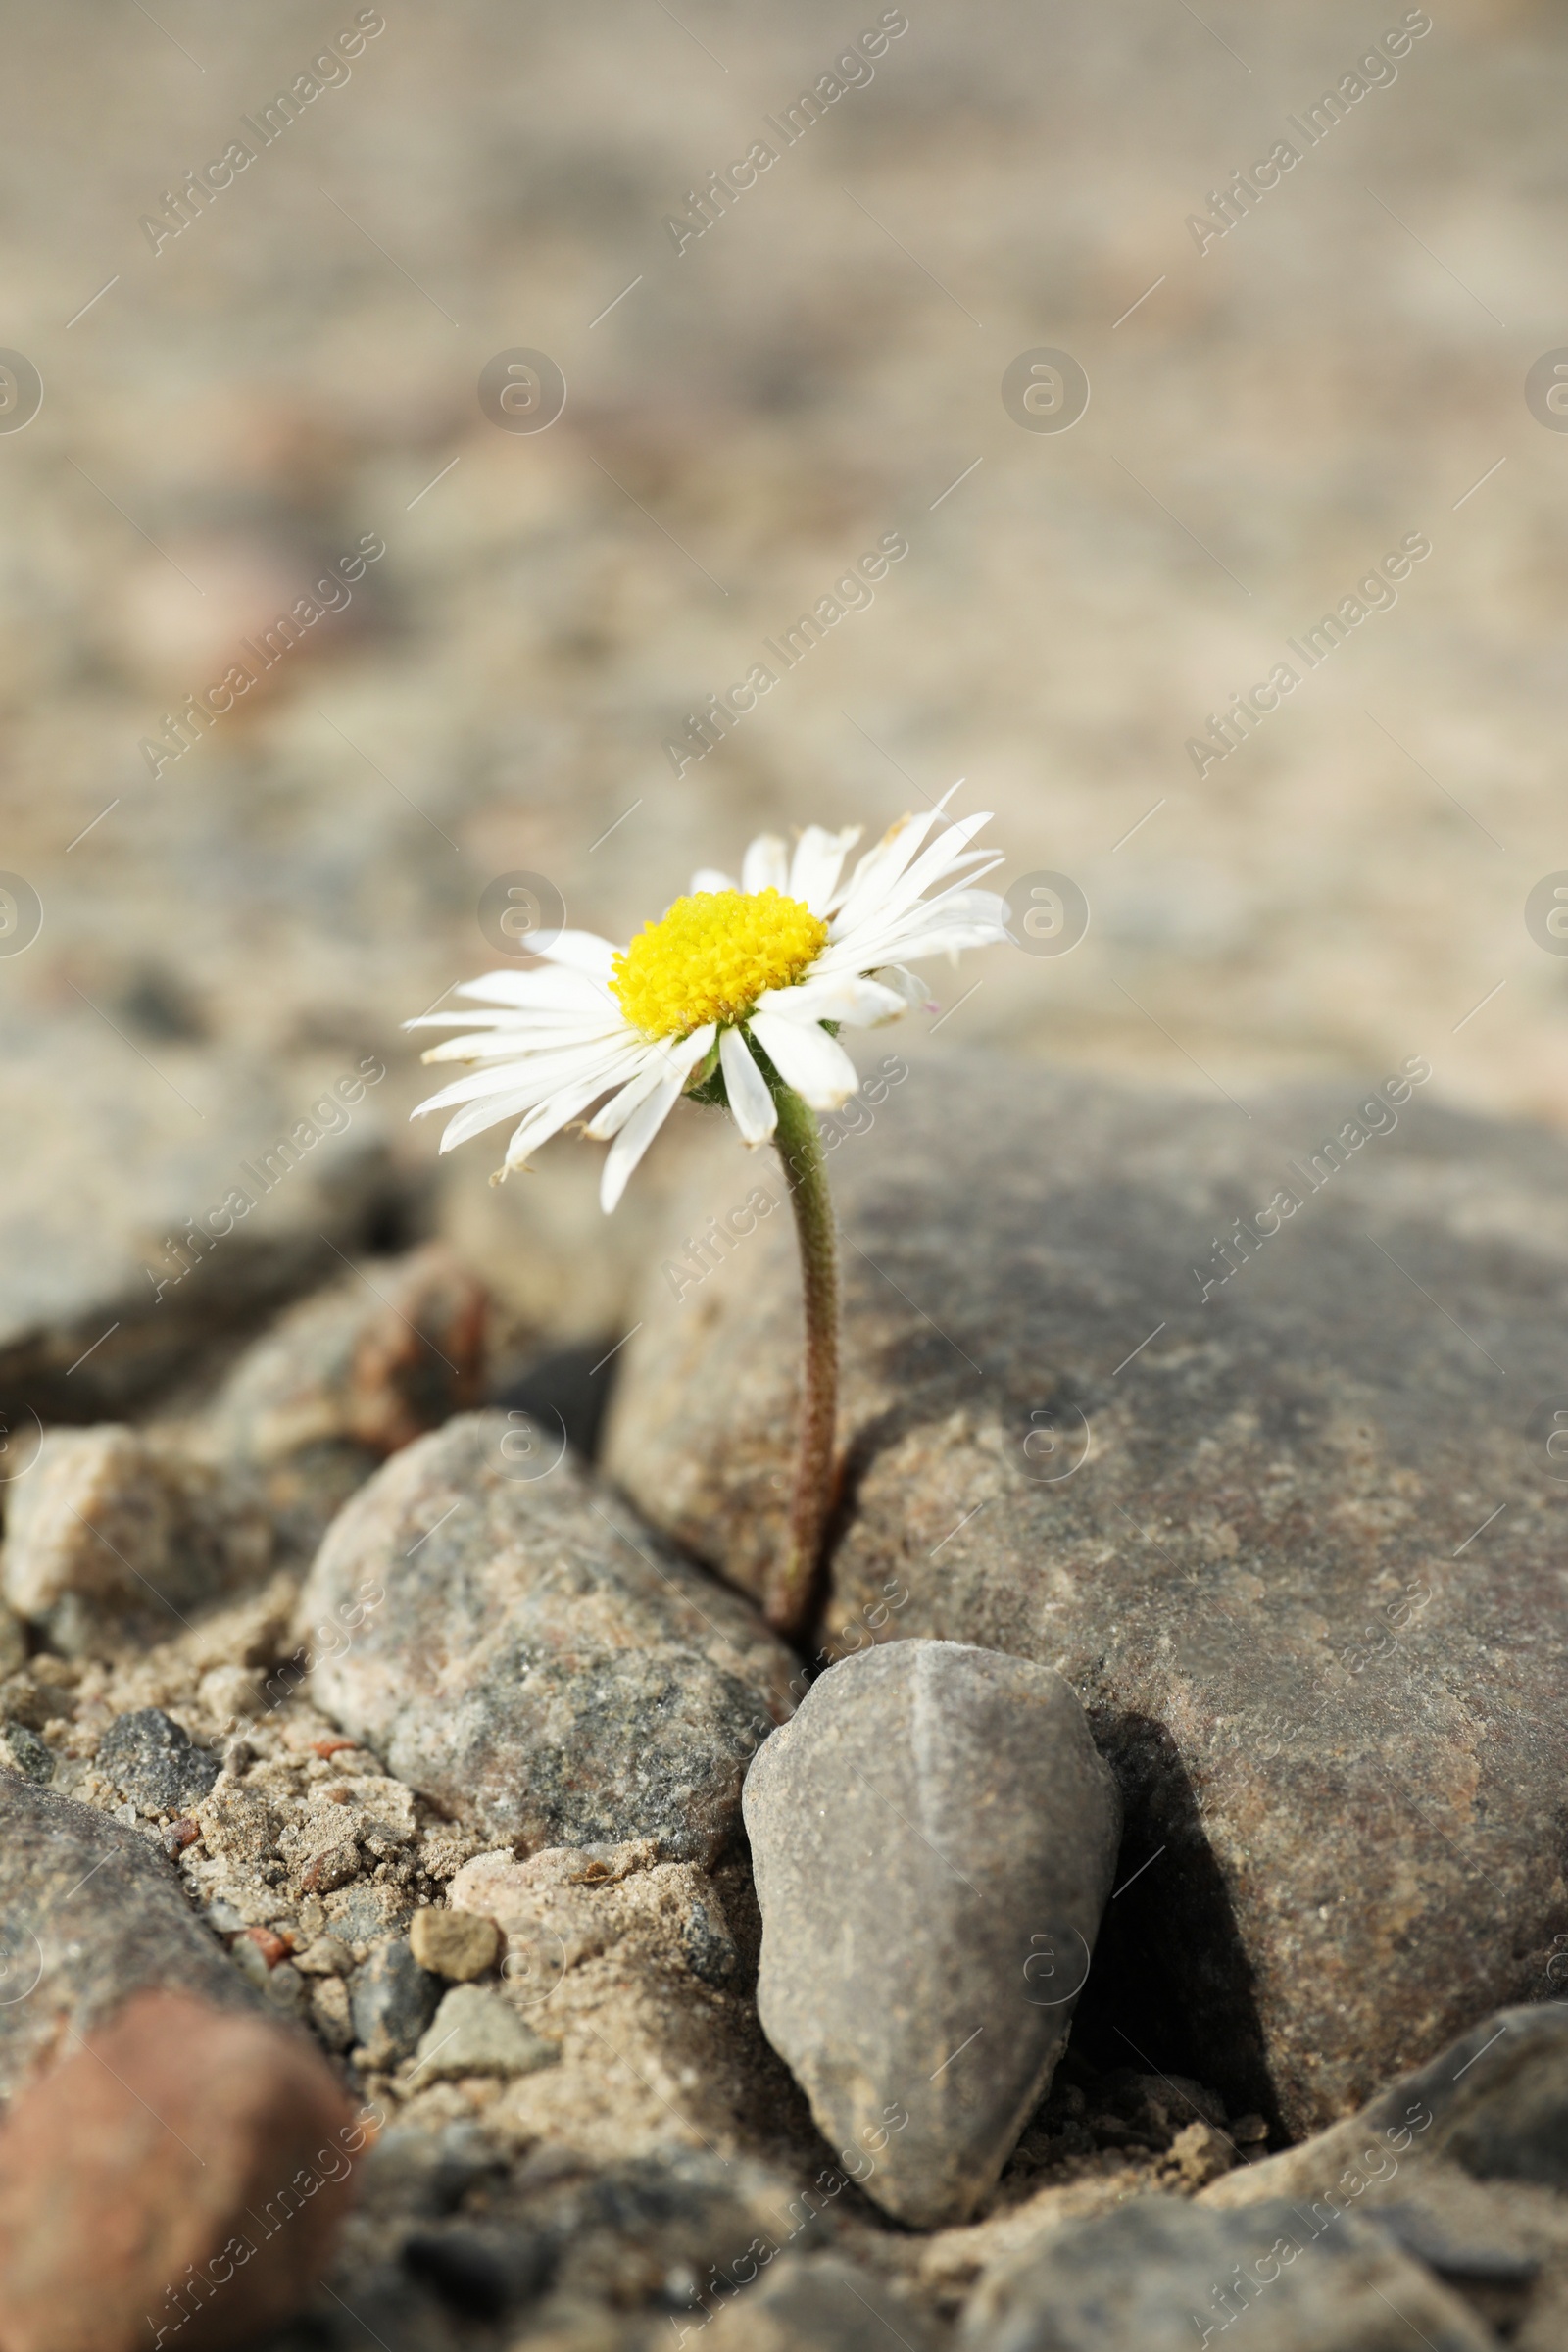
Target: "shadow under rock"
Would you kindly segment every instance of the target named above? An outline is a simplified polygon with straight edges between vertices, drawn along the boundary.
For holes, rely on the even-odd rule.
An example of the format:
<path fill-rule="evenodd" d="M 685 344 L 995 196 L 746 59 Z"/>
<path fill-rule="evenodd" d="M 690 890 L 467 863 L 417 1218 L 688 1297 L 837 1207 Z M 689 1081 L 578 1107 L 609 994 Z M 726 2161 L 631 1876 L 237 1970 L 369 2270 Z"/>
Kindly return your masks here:
<path fill-rule="evenodd" d="M 1170 1732 L 1150 1716 L 1129 1714 L 1093 1721 L 1097 1744 L 1116 1775 L 1126 1813 L 1114 1890 L 1102 1919 L 1092 1967 L 1074 2017 L 1071 2046 L 1103 2072 L 1134 2065 L 1152 2072 L 1191 2077 L 1220 2092 L 1231 2116 L 1256 2112 L 1267 2122 L 1276 2147 L 1289 2136 L 1283 2130 L 1254 1995 L 1254 1973 L 1242 1942 L 1226 1883 L 1204 1833 L 1195 1791 Z"/>
<path fill-rule="evenodd" d="M 597 1459 L 603 1426 L 618 1365 L 605 1361 L 606 1348 L 613 1344 L 602 1340 L 551 1350 L 509 1377 L 489 1399 L 495 1407 L 523 1415 L 537 1424 L 547 1449 L 559 1442 L 562 1431 L 574 1453 L 585 1462 Z"/>

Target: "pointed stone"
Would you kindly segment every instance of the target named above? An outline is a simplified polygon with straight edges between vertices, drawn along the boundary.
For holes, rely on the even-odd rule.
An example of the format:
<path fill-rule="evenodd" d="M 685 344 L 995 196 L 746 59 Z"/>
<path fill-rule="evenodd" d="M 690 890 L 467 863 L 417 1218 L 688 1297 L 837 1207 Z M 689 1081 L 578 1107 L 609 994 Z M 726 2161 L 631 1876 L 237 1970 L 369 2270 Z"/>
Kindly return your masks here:
<path fill-rule="evenodd" d="M 865 1651 L 816 1682 L 796 1717 L 761 1747 L 746 1781 L 744 1804 L 763 1927 L 758 1999 L 763 2030 L 804 2087 L 841 2165 L 892 2216 L 930 2229 L 962 2220 L 998 2177 L 1059 2056 L 1109 1889 L 1120 1829 L 1120 1803 L 1072 1690 L 1052 1669 L 963 1644 L 919 1641 Z"/>

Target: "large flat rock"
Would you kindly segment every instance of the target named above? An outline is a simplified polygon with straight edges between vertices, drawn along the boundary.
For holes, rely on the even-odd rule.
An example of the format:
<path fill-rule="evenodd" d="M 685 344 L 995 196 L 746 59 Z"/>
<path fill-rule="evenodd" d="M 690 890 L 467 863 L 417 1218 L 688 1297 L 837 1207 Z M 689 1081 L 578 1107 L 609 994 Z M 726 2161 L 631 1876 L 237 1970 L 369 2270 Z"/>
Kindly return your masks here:
<path fill-rule="evenodd" d="M 1302 2131 L 1323 2127 L 1494 2008 L 1540 1994 L 1544 1958 L 1568 1921 L 1559 1822 L 1565 1755 L 1563 1594 L 1568 1468 L 1547 1446 L 1568 1419 L 1561 1306 L 1568 1285 L 1568 1152 L 1541 1132 L 1450 1114 L 1409 1086 L 1303 1090 L 1248 1105 L 1128 1093 L 1030 1064 L 972 1056 L 926 1060 L 830 1158 L 845 1235 L 847 1476 L 826 1622 L 832 1647 L 916 1635 L 972 1642 L 1054 1664 L 1077 1689 L 1128 1805 L 1120 1880 L 1078 2026 L 1114 2015 L 1120 2063 L 1154 2055 Z M 764 1219 L 696 1283 L 655 1271 L 611 1425 L 608 1464 L 645 1513 L 754 1592 L 782 1528 L 800 1322 L 792 1241 L 782 1216 Z M 1301 1204 L 1234 1253 L 1230 1279 L 1215 1245 L 1290 1188 Z M 685 1205 L 683 1236 L 746 1198 L 746 1169 L 730 1190 Z M 692 1263 L 672 1233 L 667 1264 Z"/>

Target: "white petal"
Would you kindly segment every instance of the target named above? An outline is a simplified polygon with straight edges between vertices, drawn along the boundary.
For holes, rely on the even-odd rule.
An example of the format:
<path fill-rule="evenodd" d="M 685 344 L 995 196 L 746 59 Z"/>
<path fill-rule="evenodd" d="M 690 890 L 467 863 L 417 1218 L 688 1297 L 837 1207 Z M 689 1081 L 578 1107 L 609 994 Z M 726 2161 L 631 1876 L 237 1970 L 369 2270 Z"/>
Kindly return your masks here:
<path fill-rule="evenodd" d="M 909 1008 L 934 1012 L 939 1008 L 924 983 L 913 973 L 901 964 L 894 963 L 880 966 L 871 976 L 898 993 Z"/>
<path fill-rule="evenodd" d="M 735 892 L 739 886 L 729 875 L 715 868 L 705 867 L 694 872 L 690 888 L 692 894 Z"/>
<path fill-rule="evenodd" d="M 855 919 L 879 921 L 911 907 L 926 890 L 947 875 L 969 865 L 1000 862 L 1000 853 L 967 850 L 969 841 L 990 819 L 990 812 L 978 812 L 944 831 L 897 880 L 879 894 L 878 904 Z M 834 925 L 834 937 L 843 938 L 851 927 L 847 906 Z"/>
<path fill-rule="evenodd" d="M 679 1098 L 681 1081 L 666 1077 L 639 1104 L 614 1141 L 606 1159 L 601 1179 L 601 1205 L 605 1214 L 612 1213 L 632 1173 Z"/>
<path fill-rule="evenodd" d="M 542 1101 L 559 1086 L 578 1083 L 602 1067 L 617 1071 L 623 1061 L 628 1069 L 635 1067 L 640 1052 L 647 1052 L 646 1041 L 628 1037 L 598 1040 L 559 1052 L 537 1053 L 474 1072 L 448 1085 L 420 1105 L 414 1115 L 493 1095 L 531 1092 L 535 1101 Z"/>
<path fill-rule="evenodd" d="M 963 779 L 959 779 L 929 811 L 921 814 L 906 814 L 891 826 L 880 842 L 860 858 L 841 903 L 840 914 L 857 921 L 880 905 L 890 890 L 894 887 Z"/>
<path fill-rule="evenodd" d="M 752 1147 L 767 1142 L 777 1126 L 777 1109 L 771 1094 L 739 1029 L 727 1027 L 720 1036 L 720 1061 L 730 1107 L 743 1140 Z"/>
<path fill-rule="evenodd" d="M 525 969 L 497 971 L 459 986 L 457 995 L 484 1004 L 525 1008 L 586 1009 L 615 1003 L 602 984 L 589 974 L 576 969 L 536 965 Z"/>
<path fill-rule="evenodd" d="M 812 1022 L 829 1020 L 853 1026 L 870 1026 L 902 1015 L 907 1006 L 902 994 L 871 979 L 855 974 L 819 977 L 809 976 L 793 987 L 766 991 L 759 1001 L 758 1009 L 792 1020 Z"/>
<path fill-rule="evenodd" d="M 754 840 L 746 851 L 742 868 L 741 887 L 746 894 L 758 893 L 770 887 L 787 894 L 789 874 L 785 843 L 778 836 L 762 835 Z"/>
<path fill-rule="evenodd" d="M 587 931 L 564 929 L 549 946 L 537 951 L 546 959 L 600 979 L 608 979 L 612 974 L 613 956 L 617 952 L 612 943 Z"/>
<path fill-rule="evenodd" d="M 805 904 L 812 913 L 821 917 L 833 901 L 845 856 L 860 836 L 862 828 L 854 825 L 834 834 L 818 826 L 809 826 L 800 835 L 790 866 L 788 896 Z"/>
<path fill-rule="evenodd" d="M 836 1108 L 856 1092 L 858 1082 L 855 1067 L 842 1048 L 819 1027 L 788 1020 L 775 1013 L 753 1012 L 750 1023 L 753 1034 L 774 1063 L 785 1083 L 795 1089 L 812 1108 L 823 1110 Z"/>
<path fill-rule="evenodd" d="M 504 1172 L 526 1166 L 530 1154 L 584 1109 L 603 1090 L 603 1081 L 588 1086 L 557 1093 L 519 1125 L 510 1142 L 503 1164 Z"/>
<path fill-rule="evenodd" d="M 604 1106 L 584 1130 L 585 1136 L 597 1141 L 609 1142 L 618 1133 L 636 1108 L 663 1078 L 662 1064 L 651 1057 L 649 1062 L 628 1081 Z"/>
<path fill-rule="evenodd" d="M 600 1022 L 589 1024 L 575 1018 L 568 1021 L 561 1016 L 552 1016 L 549 1025 L 509 1026 L 495 1031 L 458 1037 L 426 1050 L 419 1058 L 426 1064 L 449 1062 L 495 1062 L 511 1058 L 520 1058 L 548 1049 L 591 1044 L 597 1041 L 610 1042 L 620 1033 Z"/>
<path fill-rule="evenodd" d="M 930 930 L 901 944 L 901 952 L 918 959 L 944 954 L 955 955 L 968 949 L 1007 943 L 1007 934 L 993 924 L 960 922 L 935 924 Z"/>
<path fill-rule="evenodd" d="M 834 938 L 811 968 L 815 975 L 852 969 L 864 972 L 890 960 L 907 960 L 918 952 L 911 943 L 950 918 L 950 909 L 957 909 L 957 920 L 970 921 L 969 906 L 983 910 L 979 919 L 990 922 L 1002 937 L 1005 910 L 995 911 L 995 893 L 973 891 L 964 883 L 956 889 L 917 900 L 898 910 L 889 906 L 840 933 L 836 924 Z M 986 872 L 997 860 L 992 858 L 979 869 Z"/>
<path fill-rule="evenodd" d="M 601 1204 L 607 1215 L 617 1205 L 627 1181 L 683 1090 L 692 1070 L 702 1061 L 713 1042 L 716 1025 L 709 1023 L 667 1052 L 666 1074 L 633 1112 L 612 1146 L 601 1178 Z"/>
<path fill-rule="evenodd" d="M 903 872 L 934 821 L 934 812 L 921 815 L 909 813 L 900 818 L 858 862 L 847 890 L 842 894 L 838 914 L 839 922 L 859 920 L 880 904 L 883 896 Z"/>
<path fill-rule="evenodd" d="M 630 1066 L 625 1057 L 595 1070 L 580 1070 L 569 1080 L 497 1088 L 458 1111 L 443 1132 L 440 1147 L 442 1153 L 506 1120 L 540 1110 L 565 1094 L 571 1094 L 577 1106 L 584 1106 L 627 1075 Z"/>

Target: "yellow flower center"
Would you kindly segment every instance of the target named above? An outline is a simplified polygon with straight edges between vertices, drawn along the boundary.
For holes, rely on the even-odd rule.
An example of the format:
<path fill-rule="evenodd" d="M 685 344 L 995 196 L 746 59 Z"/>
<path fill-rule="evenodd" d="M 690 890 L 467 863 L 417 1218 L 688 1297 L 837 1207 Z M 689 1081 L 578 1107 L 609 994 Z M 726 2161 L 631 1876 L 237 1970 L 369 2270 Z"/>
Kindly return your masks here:
<path fill-rule="evenodd" d="M 733 1023 L 746 1017 L 765 990 L 792 984 L 827 944 L 828 926 L 800 902 L 769 888 L 757 893 L 706 892 L 680 898 L 660 920 L 650 921 L 624 952 L 615 955 L 611 985 L 629 1021 L 649 1038 L 681 1037 L 709 1022 Z"/>

